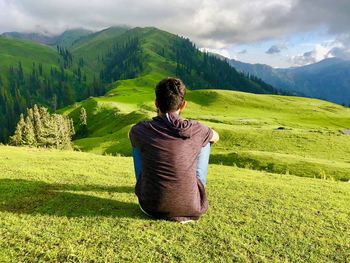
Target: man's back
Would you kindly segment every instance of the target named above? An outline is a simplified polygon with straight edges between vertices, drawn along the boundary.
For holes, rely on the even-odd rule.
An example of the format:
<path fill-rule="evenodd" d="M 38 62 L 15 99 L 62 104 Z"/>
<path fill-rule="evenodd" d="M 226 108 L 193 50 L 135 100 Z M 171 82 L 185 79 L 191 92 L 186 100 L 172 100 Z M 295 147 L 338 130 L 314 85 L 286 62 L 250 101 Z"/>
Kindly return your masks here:
<path fill-rule="evenodd" d="M 136 188 L 136 192 L 141 206 L 145 211 L 153 216 L 181 221 L 186 219 L 197 218 L 207 210 L 208 206 L 205 190 L 203 185 L 196 175 L 196 171 L 197 157 L 203 146 L 208 144 L 213 135 L 213 131 L 209 128 L 195 121 L 182 120 L 176 113 L 168 113 L 161 116 L 157 116 L 151 121 L 140 122 L 133 127 L 130 132 L 130 139 L 133 146 L 139 149 L 142 159 L 142 171 L 140 180 L 137 181 Z"/>

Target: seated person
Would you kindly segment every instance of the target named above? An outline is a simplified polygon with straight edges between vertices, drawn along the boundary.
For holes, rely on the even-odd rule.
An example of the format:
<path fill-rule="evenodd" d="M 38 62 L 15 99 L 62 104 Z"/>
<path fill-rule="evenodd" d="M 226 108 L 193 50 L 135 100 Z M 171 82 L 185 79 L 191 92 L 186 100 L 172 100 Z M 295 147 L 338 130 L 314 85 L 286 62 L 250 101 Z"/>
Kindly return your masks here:
<path fill-rule="evenodd" d="M 129 133 L 129 137 L 132 145 L 136 178 L 136 184 L 135 191 L 138 198 L 140 207 L 143 212 L 153 217 L 182 222 L 198 219 L 208 208 L 208 204 L 205 189 L 211 143 L 216 143 L 219 139 L 218 133 L 208 127 L 193 120 L 185 120 L 180 117 L 180 113 L 186 106 L 185 96 L 186 88 L 180 79 L 172 78 L 165 78 L 158 83 L 155 90 L 156 96 L 155 104 L 159 114 L 150 121 L 142 121 L 132 127 Z"/>

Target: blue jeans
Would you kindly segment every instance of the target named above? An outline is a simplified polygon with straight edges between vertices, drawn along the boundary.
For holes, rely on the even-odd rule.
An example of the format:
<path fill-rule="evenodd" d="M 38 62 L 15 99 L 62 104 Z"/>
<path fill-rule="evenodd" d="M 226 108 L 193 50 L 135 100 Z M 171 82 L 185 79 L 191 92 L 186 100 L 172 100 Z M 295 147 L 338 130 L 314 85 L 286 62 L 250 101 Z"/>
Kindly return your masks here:
<path fill-rule="evenodd" d="M 210 151 L 211 145 L 209 142 L 207 145 L 203 147 L 197 157 L 197 163 L 196 174 L 197 176 L 201 181 L 204 186 L 206 185 L 206 179 L 209 161 Z M 133 148 L 133 157 L 136 180 L 137 181 L 141 178 L 142 162 L 141 154 L 138 148 L 134 147 Z"/>

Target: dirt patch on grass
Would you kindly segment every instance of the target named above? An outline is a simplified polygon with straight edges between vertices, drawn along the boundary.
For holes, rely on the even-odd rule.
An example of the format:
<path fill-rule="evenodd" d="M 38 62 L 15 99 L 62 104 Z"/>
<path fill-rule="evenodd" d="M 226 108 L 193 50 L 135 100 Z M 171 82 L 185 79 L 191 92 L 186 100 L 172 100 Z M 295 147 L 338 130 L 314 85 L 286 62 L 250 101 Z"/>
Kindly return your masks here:
<path fill-rule="evenodd" d="M 341 131 L 343 132 L 343 134 L 350 136 L 350 129 L 345 129 Z"/>

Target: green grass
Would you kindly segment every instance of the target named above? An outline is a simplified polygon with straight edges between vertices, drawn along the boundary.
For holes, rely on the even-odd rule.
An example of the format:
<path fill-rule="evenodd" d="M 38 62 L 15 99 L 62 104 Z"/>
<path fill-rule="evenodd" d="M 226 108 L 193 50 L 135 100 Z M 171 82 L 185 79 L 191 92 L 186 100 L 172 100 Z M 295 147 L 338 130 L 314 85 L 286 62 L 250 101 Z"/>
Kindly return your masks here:
<path fill-rule="evenodd" d="M 27 74 L 31 73 L 33 64 L 34 61 L 37 65 L 42 62 L 44 72 L 47 74 L 49 73 L 51 67 L 58 67 L 59 55 L 53 48 L 30 41 L 0 37 L 0 73 L 4 82 L 7 82 L 7 78 L 4 77 L 8 75 L 8 69 L 12 66 L 18 67 L 18 63 L 21 62 L 22 63 L 23 71 Z"/>
<path fill-rule="evenodd" d="M 46 45 L 27 40 L 0 37 L 0 75 L 4 83 L 8 84 L 9 69 L 12 67 L 18 68 L 20 61 L 26 77 L 27 76 L 32 73 L 33 63 L 38 67 L 40 63 L 42 66 L 44 75 L 49 75 L 52 68 L 59 70 L 63 60 L 58 53 L 55 47 L 46 46 Z M 68 76 L 73 76 L 73 70 L 77 68 L 78 62 L 80 57 L 73 55 L 73 65 L 70 69 L 64 69 Z M 94 72 L 88 67 L 81 68 L 86 75 L 88 81 L 92 81 Z"/>
<path fill-rule="evenodd" d="M 342 130 L 350 127 L 350 109 L 324 101 L 313 99 L 271 95 L 259 95 L 233 91 L 211 90 L 188 91 L 187 97 L 188 105 L 183 113 L 184 117 L 198 120 L 219 132 L 221 139 L 218 145 L 213 148 L 211 162 L 256 170 L 261 170 L 279 174 L 290 174 L 302 176 L 346 181 L 350 180 L 350 136 L 344 135 Z M 156 71 L 135 79 L 118 81 L 105 97 L 93 98 L 61 110 L 60 113 L 69 114 L 78 123 L 80 106 L 87 108 L 89 133 L 87 138 L 78 138 L 73 142 L 79 150 L 101 154 L 106 154 L 130 156 L 131 149 L 127 134 L 132 125 L 143 119 L 149 119 L 156 115 L 154 103 L 154 86 L 161 77 Z"/>
<path fill-rule="evenodd" d="M 211 209 L 199 221 L 186 225 L 160 220 L 151 220 L 140 212 L 134 192 L 134 181 L 132 162 L 131 157 L 115 157 L 73 152 L 65 152 L 0 146 L 0 262 L 36 262 L 40 261 L 59 262 L 118 262 L 122 261 L 143 262 L 223 262 L 232 261 L 279 262 L 346 262 L 350 256 L 350 212 L 349 208 L 350 196 L 350 184 L 346 183 L 284 175 L 279 175 L 220 165 L 210 165 L 207 190 Z"/>

